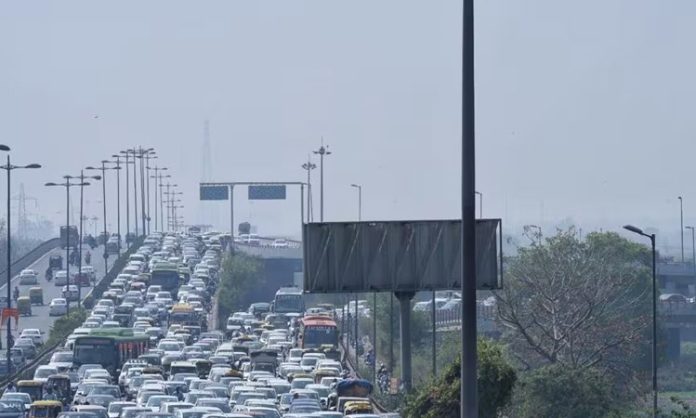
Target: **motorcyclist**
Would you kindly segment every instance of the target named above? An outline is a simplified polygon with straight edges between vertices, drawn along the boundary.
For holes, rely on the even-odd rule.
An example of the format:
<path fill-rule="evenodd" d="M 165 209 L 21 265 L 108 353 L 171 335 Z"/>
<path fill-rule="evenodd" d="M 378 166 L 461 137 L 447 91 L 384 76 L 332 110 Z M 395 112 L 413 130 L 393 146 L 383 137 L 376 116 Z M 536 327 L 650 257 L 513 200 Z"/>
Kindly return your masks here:
<path fill-rule="evenodd" d="M 91 254 L 88 250 L 85 255 L 85 261 L 88 266 L 91 262 Z"/>
<path fill-rule="evenodd" d="M 14 300 L 16 301 L 19 297 L 20 292 L 18 286 L 15 286 L 13 296 Z"/>
<path fill-rule="evenodd" d="M 49 267 L 46 271 L 45 276 L 46 280 L 49 281 L 52 279 L 52 274 L 53 276 L 52 270 L 53 272 L 52 268 Z"/>

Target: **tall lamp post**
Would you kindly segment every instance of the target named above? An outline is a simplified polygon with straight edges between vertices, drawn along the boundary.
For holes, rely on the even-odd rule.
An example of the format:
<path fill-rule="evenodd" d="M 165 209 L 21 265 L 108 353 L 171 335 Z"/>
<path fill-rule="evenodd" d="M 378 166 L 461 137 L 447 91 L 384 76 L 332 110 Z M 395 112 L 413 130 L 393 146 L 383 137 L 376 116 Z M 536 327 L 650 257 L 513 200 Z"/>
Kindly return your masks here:
<path fill-rule="evenodd" d="M 650 239 L 652 250 L 652 380 L 653 402 L 653 416 L 657 417 L 658 390 L 657 381 L 657 292 L 656 269 L 656 246 L 655 244 L 656 238 L 655 234 L 647 234 L 640 228 L 630 225 L 625 225 L 624 229 Z"/>
<path fill-rule="evenodd" d="M 150 166 L 150 159 L 158 159 L 157 155 L 155 155 L 155 151 L 151 149 L 150 151 L 145 154 L 145 168 L 146 172 L 145 173 L 146 178 L 147 212 L 147 227 L 148 235 L 151 231 L 150 224 L 151 220 L 150 203 L 150 170 L 152 169 Z"/>
<path fill-rule="evenodd" d="M 79 239 L 78 246 L 78 251 L 79 255 L 78 262 L 78 279 L 77 283 L 78 291 L 78 309 L 81 305 L 81 298 L 82 276 L 82 261 L 83 257 L 82 255 L 83 233 L 83 219 L 84 187 L 85 183 L 83 182 L 87 179 L 96 180 L 101 180 L 101 176 L 85 176 L 82 170 L 80 176 L 70 177 L 71 178 L 79 178 L 81 183 L 80 184 L 80 214 L 79 219 L 80 219 L 78 235 Z"/>
<path fill-rule="evenodd" d="M 324 161 L 324 156 L 332 154 L 328 149 L 328 145 L 326 146 L 322 145 L 319 149 L 312 153 L 320 155 L 320 222 L 324 222 Z"/>
<path fill-rule="evenodd" d="M 310 159 L 309 155 L 306 163 L 302 164 L 302 168 L 307 171 L 307 183 L 308 187 L 307 200 L 307 223 L 309 223 L 311 218 L 310 217 L 312 214 L 312 208 L 311 185 L 311 170 L 316 169 L 316 164 L 312 163 Z"/>
<path fill-rule="evenodd" d="M 161 184 L 161 179 L 162 175 L 158 172 L 167 170 L 167 167 L 160 167 L 156 166 L 152 169 L 155 171 L 155 175 L 150 177 L 155 180 L 154 206 L 155 212 L 155 228 L 156 232 L 159 229 L 158 224 L 158 219 L 163 214 L 160 212 L 158 217 L 158 205 L 157 201 L 160 189 L 159 184 Z"/>
<path fill-rule="evenodd" d="M 94 167 L 90 166 L 86 167 L 86 170 L 100 170 L 102 173 L 103 205 L 103 223 L 104 249 L 103 256 L 105 269 L 104 274 L 108 273 L 108 257 L 109 255 L 107 246 L 109 235 L 107 228 L 106 193 L 106 170 L 116 170 L 116 167 L 106 167 L 106 163 L 113 163 L 112 161 L 102 160 L 101 163 L 101 167 Z"/>
<path fill-rule="evenodd" d="M 164 220 L 164 190 L 165 184 L 161 181 L 165 178 L 171 178 L 171 175 L 163 175 L 159 174 L 159 185 L 160 211 L 160 230 L 165 233 Z"/>
<path fill-rule="evenodd" d="M 121 159 L 120 161 L 121 155 L 115 154 L 111 156 L 116 159 L 114 160 L 115 165 L 114 170 L 116 170 L 117 184 L 117 225 L 118 247 L 118 254 L 120 257 L 121 251 L 121 244 L 122 236 L 121 232 L 120 215 L 120 181 Z"/>
<path fill-rule="evenodd" d="M 65 182 L 63 183 L 57 183 L 51 182 L 45 183 L 45 186 L 50 187 L 57 187 L 55 186 L 65 187 L 66 191 L 66 234 L 67 238 L 66 253 L 66 284 L 68 291 L 70 288 L 70 262 L 69 264 L 70 249 L 70 188 L 76 186 L 81 186 L 79 187 L 90 185 L 88 182 L 82 182 L 76 183 L 70 182 L 72 176 L 64 176 Z M 67 310 L 66 314 L 69 314 L 70 302 L 69 298 L 66 298 Z"/>
<path fill-rule="evenodd" d="M 678 196 L 678 197 L 680 204 L 680 223 L 681 245 L 681 260 L 683 264 L 685 260 L 684 253 L 684 234 L 683 213 L 683 200 L 682 196 Z"/>
<path fill-rule="evenodd" d="M 7 289 L 7 305 L 8 313 L 12 309 L 11 300 L 11 279 L 12 275 L 11 268 L 11 220 L 10 216 L 11 206 L 11 171 L 17 169 L 32 169 L 41 168 L 40 164 L 32 164 L 20 166 L 12 165 L 8 153 L 6 161 L 6 164 L 0 167 L 7 172 L 7 227 L 6 261 L 7 265 L 6 269 Z M 11 331 L 11 320 L 8 316 L 7 321 L 7 366 L 8 376 L 11 375 L 11 342 L 12 338 Z M 10 147 L 5 145 L 0 145 L 0 151 L 10 151 Z"/>
<path fill-rule="evenodd" d="M 358 364 L 358 296 L 359 296 L 356 292 L 355 301 L 355 324 L 354 328 L 355 336 L 355 346 L 356 364 Z M 357 184 L 351 184 L 350 186 L 358 190 L 358 221 L 361 222 L 362 202 L 362 186 Z M 322 196 L 323 194 L 323 185 L 322 187 Z M 375 315 L 373 312 L 373 318 Z"/>
<path fill-rule="evenodd" d="M 126 170 L 125 188 L 126 204 L 126 243 L 127 247 L 130 247 L 130 243 L 129 238 L 131 236 L 130 231 L 130 202 L 128 189 L 129 185 L 129 177 L 130 165 L 133 165 L 134 186 L 135 188 L 135 162 L 134 158 L 130 159 L 131 150 L 123 150 L 119 153 L 123 155 L 125 160 L 124 162 Z M 137 231 L 137 211 L 134 216 Z M 137 237 L 137 232 L 135 234 Z M 137 206 L 137 203 L 134 204 Z"/>

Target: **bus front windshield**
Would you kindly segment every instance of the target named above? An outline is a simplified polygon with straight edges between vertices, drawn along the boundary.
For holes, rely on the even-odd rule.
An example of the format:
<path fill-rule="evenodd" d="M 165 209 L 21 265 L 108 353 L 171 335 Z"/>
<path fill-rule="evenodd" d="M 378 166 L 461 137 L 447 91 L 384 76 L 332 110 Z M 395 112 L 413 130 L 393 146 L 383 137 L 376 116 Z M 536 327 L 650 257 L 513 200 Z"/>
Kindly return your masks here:
<path fill-rule="evenodd" d="M 304 311 L 304 304 L 302 295 L 276 295 L 275 302 L 274 311 L 278 313 L 300 313 Z"/>
<path fill-rule="evenodd" d="M 309 326 L 311 327 L 306 327 L 304 331 L 303 344 L 305 348 L 316 348 L 325 345 L 337 346 L 338 340 L 338 333 L 336 327 L 328 326 Z"/>
<path fill-rule="evenodd" d="M 79 343 L 75 345 L 74 352 L 74 359 L 77 364 L 97 364 L 106 365 L 114 362 L 113 356 L 114 354 L 113 346 L 107 345 L 83 344 Z"/>

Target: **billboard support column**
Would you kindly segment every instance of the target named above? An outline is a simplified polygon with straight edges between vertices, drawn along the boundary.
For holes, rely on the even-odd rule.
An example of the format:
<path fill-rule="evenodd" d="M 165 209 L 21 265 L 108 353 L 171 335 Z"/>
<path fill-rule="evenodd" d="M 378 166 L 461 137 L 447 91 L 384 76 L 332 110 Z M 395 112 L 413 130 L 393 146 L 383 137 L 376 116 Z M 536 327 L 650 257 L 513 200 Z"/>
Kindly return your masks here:
<path fill-rule="evenodd" d="M 415 296 L 415 292 L 396 292 L 394 293 L 399 302 L 400 314 L 401 358 L 401 380 L 406 392 L 410 392 L 412 385 L 411 350 L 411 334 L 410 330 L 411 324 L 411 299 Z"/>

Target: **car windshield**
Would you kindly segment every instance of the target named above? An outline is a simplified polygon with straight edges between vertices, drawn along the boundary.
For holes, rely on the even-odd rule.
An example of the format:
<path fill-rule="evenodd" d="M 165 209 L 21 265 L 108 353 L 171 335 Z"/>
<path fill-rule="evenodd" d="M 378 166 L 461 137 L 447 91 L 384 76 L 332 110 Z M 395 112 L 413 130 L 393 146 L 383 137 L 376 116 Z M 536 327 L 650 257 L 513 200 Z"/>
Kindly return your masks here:
<path fill-rule="evenodd" d="M 108 409 L 108 413 L 111 414 L 117 414 L 121 412 L 125 407 L 130 407 L 135 406 L 135 403 L 121 403 L 113 402 L 109 405 Z"/>
<path fill-rule="evenodd" d="M 58 352 L 53 354 L 51 358 L 51 362 L 72 362 L 73 358 L 73 353 L 71 352 Z"/>
<path fill-rule="evenodd" d="M 90 395 L 110 395 L 116 398 L 120 398 L 120 389 L 116 386 L 98 386 L 93 388 L 92 388 L 88 394 Z"/>

